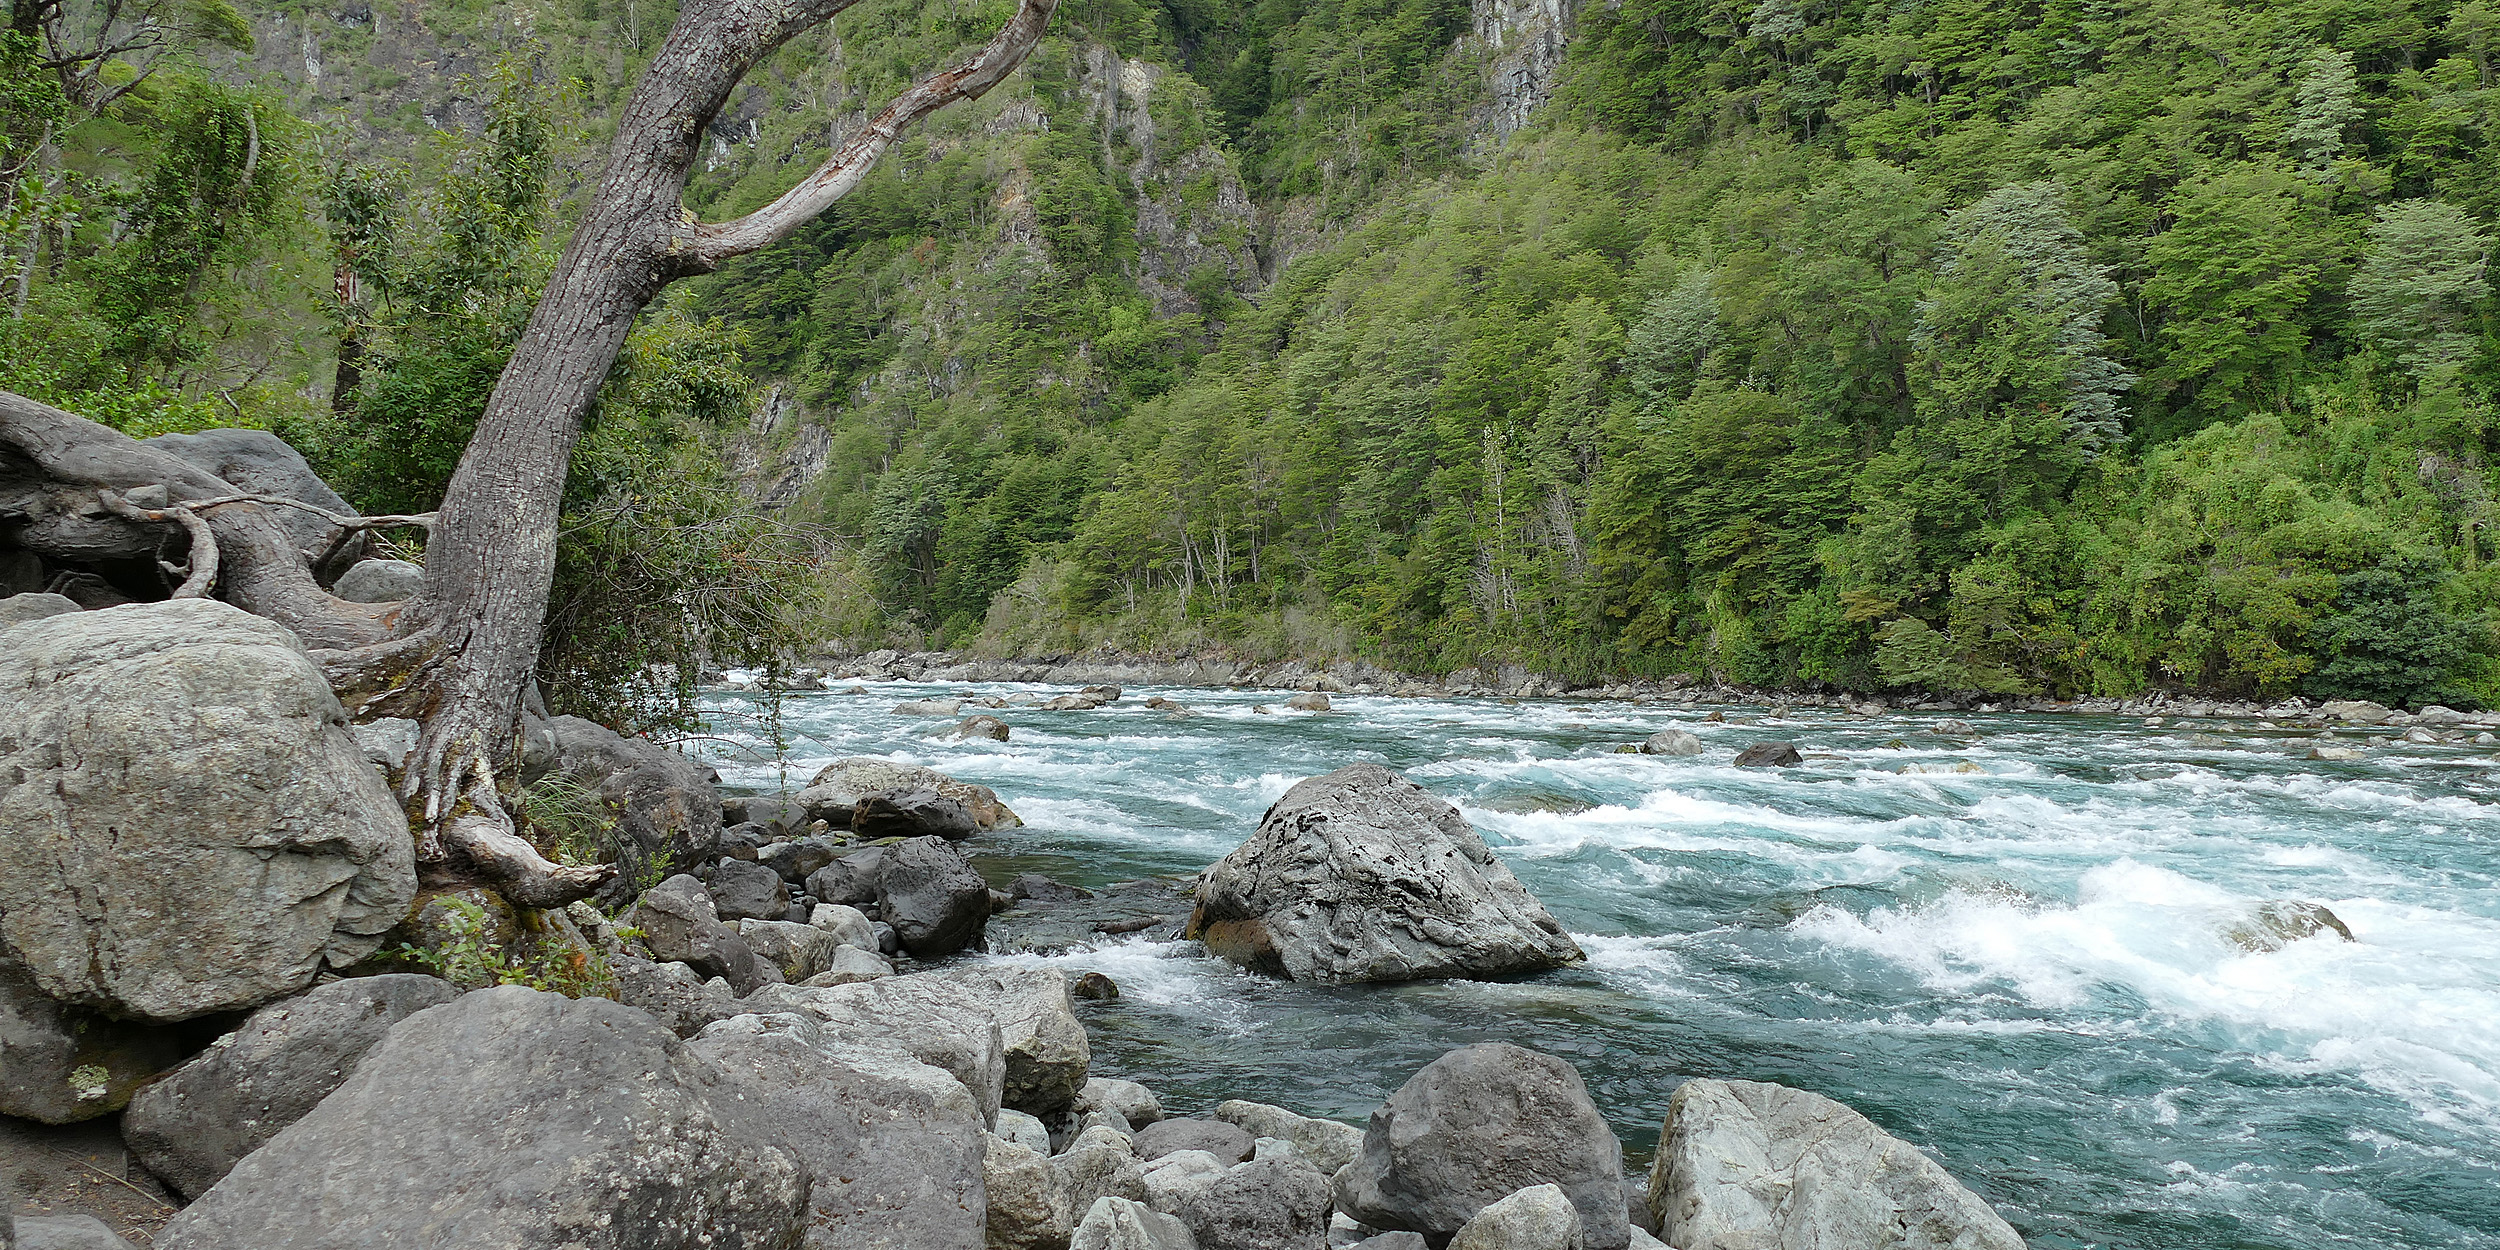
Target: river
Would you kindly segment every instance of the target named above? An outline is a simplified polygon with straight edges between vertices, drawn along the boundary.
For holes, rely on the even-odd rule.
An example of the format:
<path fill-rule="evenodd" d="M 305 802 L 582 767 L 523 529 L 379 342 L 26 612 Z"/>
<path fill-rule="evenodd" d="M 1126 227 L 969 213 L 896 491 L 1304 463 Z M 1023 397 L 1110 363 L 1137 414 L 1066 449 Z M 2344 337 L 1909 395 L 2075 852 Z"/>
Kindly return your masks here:
<path fill-rule="evenodd" d="M 1673 1088 L 1701 1075 L 1776 1081 L 1834 1096 L 1935 1155 L 2040 1248 L 2500 1250 L 2500 794 L 2491 747 L 2397 746 L 2347 764 L 2300 759 L 2309 734 L 2222 720 L 2156 728 L 2113 717 L 1998 715 L 1975 719 L 1975 737 L 1945 736 L 1924 713 L 1865 719 L 1837 712 L 1695 707 L 1337 696 L 1329 714 L 1287 713 L 1281 693 L 1141 688 L 1097 712 L 1003 710 L 1013 741 L 949 741 L 952 720 L 890 715 L 901 700 L 952 693 L 1008 695 L 1036 687 L 896 683 L 785 700 L 786 767 L 759 750 L 761 699 L 713 694 L 714 733 L 749 744 L 701 743 L 734 791 L 796 787 L 838 756 L 885 755 L 993 786 L 1029 825 L 966 844 L 994 877 L 1037 870 L 1084 887 L 1199 870 L 1236 846 L 1294 781 L 1362 760 L 1396 769 L 1458 806 L 1590 955 L 1584 966 L 1517 982 L 1313 988 L 1246 975 L 1188 943 L 1132 937 L 1065 954 L 992 956 L 1114 976 L 1122 997 L 1084 1006 L 1099 1074 L 1134 1077 L 1185 1111 L 1237 1096 L 1358 1122 L 1417 1068 L 1450 1047 L 1499 1038 L 1568 1058 L 1642 1166 Z M 2358 940 L 2324 934 L 2252 954 L 2222 936 L 2257 901 L 2324 903 Z M 1699 733 L 1708 750 L 1696 759 L 1616 754 L 1612 748 L 1672 724 Z M 1786 770 L 1732 768 L 1737 748 L 1777 738 L 1820 757 Z M 1141 706 L 1158 693 L 1192 709 L 1177 717 Z"/>

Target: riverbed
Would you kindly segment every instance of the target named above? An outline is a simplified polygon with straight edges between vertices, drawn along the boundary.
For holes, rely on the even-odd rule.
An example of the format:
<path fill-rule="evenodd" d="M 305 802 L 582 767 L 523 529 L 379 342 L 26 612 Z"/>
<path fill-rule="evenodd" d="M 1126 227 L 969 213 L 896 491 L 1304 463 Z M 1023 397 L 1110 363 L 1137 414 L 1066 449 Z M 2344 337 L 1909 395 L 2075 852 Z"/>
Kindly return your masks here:
<path fill-rule="evenodd" d="M 1938 716 L 1596 703 L 1334 696 L 1330 713 L 1288 712 L 1281 692 L 1139 688 L 1099 711 L 991 710 L 1014 728 L 1009 742 L 951 740 L 952 719 L 891 715 L 896 702 L 952 694 L 1063 693 L 1035 687 L 886 682 L 865 695 L 793 694 L 779 708 L 787 758 L 775 761 L 757 695 L 707 695 L 719 741 L 691 743 L 742 793 L 797 787 L 835 757 L 885 755 L 994 787 L 1028 824 L 966 844 L 994 880 L 1033 870 L 1085 887 L 1195 873 L 1236 846 L 1294 781 L 1362 760 L 1388 765 L 1456 805 L 1589 953 L 1586 965 L 1521 981 L 1323 988 L 1255 978 L 1181 941 L 1115 936 L 1071 953 L 988 956 L 1113 976 L 1122 996 L 1084 1007 L 1099 1073 L 1140 1079 L 1184 1111 L 1239 1096 L 1357 1122 L 1418 1067 L 1457 1044 L 1504 1039 L 1570 1059 L 1641 1164 L 1671 1091 L 1693 1076 L 1772 1080 L 1837 1097 L 1938 1158 L 2040 1248 L 2500 1248 L 2500 767 L 2490 747 L 2398 745 L 2343 763 L 2302 759 L 2314 733 L 2219 720 L 2151 727 L 2114 717 L 1994 714 L 1955 734 Z M 2225 935 L 2268 899 L 2323 903 L 2348 927 L 2253 952 Z M 1702 737 L 1701 757 L 1628 756 L 1613 749 L 1673 724 Z M 1809 758 L 1797 769 L 1734 769 L 1734 752 L 1763 740 L 1793 741 Z M 1142 706 L 1158 694 L 1189 709 L 1178 715 Z"/>

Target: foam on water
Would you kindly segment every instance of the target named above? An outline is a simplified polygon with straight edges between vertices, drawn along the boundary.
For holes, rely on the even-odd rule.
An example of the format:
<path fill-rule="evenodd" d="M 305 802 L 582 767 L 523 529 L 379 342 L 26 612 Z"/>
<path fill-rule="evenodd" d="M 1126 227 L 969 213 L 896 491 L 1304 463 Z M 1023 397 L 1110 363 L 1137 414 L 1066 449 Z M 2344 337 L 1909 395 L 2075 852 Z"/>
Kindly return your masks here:
<path fill-rule="evenodd" d="M 1019 685 L 883 683 L 868 696 L 804 695 L 782 706 L 798 752 L 785 771 L 771 763 L 765 699 L 720 695 L 716 764 L 735 787 L 802 785 L 831 759 L 862 754 L 927 765 L 995 788 L 1029 825 L 968 844 L 1007 871 L 1041 870 L 1089 884 L 1193 872 L 1230 850 L 1298 780 L 1361 759 L 1384 763 L 1455 803 L 1582 944 L 1586 964 L 1515 982 L 1315 987 L 1251 976 L 1186 943 L 1109 937 L 1084 950 L 1000 959 L 1115 977 L 1121 998 L 1083 1005 L 1100 1071 L 1143 1078 L 1179 1109 L 1241 1096 L 1354 1120 L 1448 1046 L 1501 1037 L 1570 1058 L 1639 1162 L 1675 1085 L 1696 1074 L 1777 1080 L 1840 1097 L 1929 1151 L 2016 1222 L 2036 1250 L 2322 1250 L 2377 1246 L 2500 1250 L 2500 793 L 2488 758 L 2450 747 L 2381 747 L 2353 765 L 2306 762 L 2299 736 L 2218 726 L 2224 745 L 2112 718 L 1990 717 L 1975 738 L 1934 734 L 1923 714 L 1867 720 L 1811 712 L 1709 723 L 1695 709 L 1335 696 L 1331 714 L 1287 713 L 1277 691 L 1141 690 L 1097 713 L 978 708 L 1013 725 L 1009 743 L 951 740 L 952 720 L 890 715 L 907 698 L 1061 692 Z M 2224 936 L 2268 899 L 2325 904 L 2351 928 L 2252 953 Z M 1789 770 L 1732 769 L 1734 751 L 1776 737 L 1822 756 Z M 1614 751 L 1672 723 L 1703 737 L 1702 757 L 1649 757 Z M 1158 692 L 1193 710 L 1177 719 L 1136 706 Z"/>

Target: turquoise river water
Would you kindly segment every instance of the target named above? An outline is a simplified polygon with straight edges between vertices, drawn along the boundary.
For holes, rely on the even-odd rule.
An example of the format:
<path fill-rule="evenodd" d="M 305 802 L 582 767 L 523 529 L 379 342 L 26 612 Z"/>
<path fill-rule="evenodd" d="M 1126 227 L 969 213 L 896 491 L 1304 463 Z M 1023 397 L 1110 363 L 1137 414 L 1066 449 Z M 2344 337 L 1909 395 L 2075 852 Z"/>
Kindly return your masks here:
<path fill-rule="evenodd" d="M 1034 687 L 884 683 L 862 696 L 797 694 L 782 709 L 793 745 L 786 768 L 756 749 L 758 700 L 714 695 L 715 733 L 751 744 L 700 743 L 735 790 L 794 788 L 837 756 L 885 755 L 993 786 L 1030 826 L 967 843 L 976 856 L 1086 886 L 1199 871 L 1237 845 L 1292 782 L 1360 760 L 1387 764 L 1457 805 L 1589 953 L 1586 965 L 1521 981 L 1320 988 L 1248 976 L 1188 943 L 1116 937 L 1071 954 L 994 956 L 1114 976 L 1123 996 L 1085 1007 L 1099 1072 L 1141 1079 L 1185 1111 L 1237 1096 L 1358 1122 L 1411 1072 L 1453 1045 L 1502 1038 L 1573 1061 L 1641 1165 L 1673 1088 L 1698 1075 L 1774 1080 L 1837 1097 L 1935 1155 L 2039 1247 L 2224 1248 L 2427 1247 L 2500 1250 L 2500 788 L 2490 747 L 2387 747 L 2354 764 L 2298 759 L 2306 735 L 2226 721 L 2155 729 L 2108 716 L 1990 716 L 1971 740 L 1934 733 L 1934 718 L 1721 708 L 1732 723 L 1702 722 L 1709 708 L 1335 696 L 1330 714 L 1285 713 L 1278 692 L 1137 689 L 1099 712 L 1002 711 L 1012 742 L 950 742 L 951 720 L 890 715 L 894 702 L 947 693 L 1007 695 Z M 2324 903 L 2352 929 L 2250 954 L 2221 936 L 2253 903 L 2274 898 Z M 1688 760 L 1611 753 L 1670 723 L 1699 732 L 1709 751 Z M 1825 756 L 1791 770 L 1735 770 L 1733 751 L 1770 738 Z M 1179 718 L 1139 706 L 1156 693 L 1194 709 Z M 1968 761 L 1977 773 L 1900 773 Z"/>

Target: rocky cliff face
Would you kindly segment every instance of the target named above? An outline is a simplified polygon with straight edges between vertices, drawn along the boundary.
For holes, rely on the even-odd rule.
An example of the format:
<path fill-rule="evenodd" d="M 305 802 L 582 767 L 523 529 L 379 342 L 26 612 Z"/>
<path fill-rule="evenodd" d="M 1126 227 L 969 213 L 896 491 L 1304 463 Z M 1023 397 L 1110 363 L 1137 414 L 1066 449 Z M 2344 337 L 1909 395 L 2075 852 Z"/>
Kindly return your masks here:
<path fill-rule="evenodd" d="M 1492 98 L 1471 120 L 1480 142 L 1495 145 L 1525 124 L 1532 111 L 1548 99 L 1579 11 L 1578 0 L 1474 0 L 1469 44 L 1485 59 L 1485 73 Z"/>

